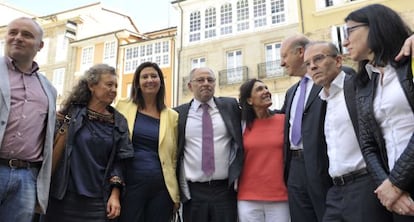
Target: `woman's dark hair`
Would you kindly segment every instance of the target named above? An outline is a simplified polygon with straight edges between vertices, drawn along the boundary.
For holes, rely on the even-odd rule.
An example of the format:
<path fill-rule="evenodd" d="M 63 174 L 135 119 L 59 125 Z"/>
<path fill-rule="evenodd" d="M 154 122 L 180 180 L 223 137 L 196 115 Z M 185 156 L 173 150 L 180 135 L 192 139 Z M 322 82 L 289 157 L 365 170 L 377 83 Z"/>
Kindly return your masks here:
<path fill-rule="evenodd" d="M 366 24 L 369 28 L 368 39 L 367 38 L 368 46 L 372 51 L 374 55 L 373 61 L 364 60 L 359 62 L 358 70 L 360 83 L 365 84 L 369 81 L 367 73 L 365 69 L 365 65 L 370 62 L 372 65 L 385 67 L 388 63 L 395 68 L 404 64 L 409 61 L 405 59 L 398 63 L 394 61 L 395 56 L 398 54 L 405 40 L 410 36 L 411 32 L 410 28 L 407 25 L 395 11 L 390 8 L 380 4 L 372 4 L 359 9 L 352 12 L 345 18 L 345 22 L 350 21 Z"/>
<path fill-rule="evenodd" d="M 162 71 L 161 70 L 157 64 L 152 62 L 144 62 L 138 66 L 134 74 L 131 91 L 131 99 L 134 103 L 138 105 L 139 109 L 144 109 L 145 107 L 145 103 L 140 86 L 140 76 L 143 69 L 150 67 L 154 68 L 157 72 L 160 79 L 160 88 L 156 96 L 156 103 L 157 109 L 160 113 L 165 107 L 166 109 L 165 100 L 165 83 Z"/>
<path fill-rule="evenodd" d="M 257 117 L 252 105 L 248 104 L 247 100 L 251 97 L 251 93 L 256 82 L 262 82 L 261 80 L 255 79 L 249 79 L 240 86 L 239 93 L 239 102 L 241 109 L 241 119 L 246 122 L 246 127 L 250 129 L 252 125 L 253 122 Z"/>
<path fill-rule="evenodd" d="M 59 111 L 64 114 L 67 114 L 71 105 L 73 104 L 82 105 L 86 106 L 89 102 L 91 98 L 92 94 L 89 88 L 89 85 L 95 85 L 99 83 L 103 74 L 110 74 L 116 76 L 115 68 L 110 66 L 106 64 L 97 64 L 87 70 L 84 74 L 79 80 L 77 84 L 73 87 L 71 92 L 66 99 L 62 102 L 62 109 Z"/>

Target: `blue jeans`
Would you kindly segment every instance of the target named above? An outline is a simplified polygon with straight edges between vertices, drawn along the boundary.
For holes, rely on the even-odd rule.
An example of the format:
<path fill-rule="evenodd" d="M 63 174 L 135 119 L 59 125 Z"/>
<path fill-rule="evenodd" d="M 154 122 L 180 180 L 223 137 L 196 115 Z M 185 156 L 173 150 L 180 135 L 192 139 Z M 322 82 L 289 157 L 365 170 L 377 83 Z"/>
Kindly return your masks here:
<path fill-rule="evenodd" d="M 26 222 L 31 222 L 33 217 L 36 200 L 36 180 L 39 169 L 35 168 L 29 168 L 13 169 L 7 166 L 0 165 L 0 215 L 1 221 Z"/>

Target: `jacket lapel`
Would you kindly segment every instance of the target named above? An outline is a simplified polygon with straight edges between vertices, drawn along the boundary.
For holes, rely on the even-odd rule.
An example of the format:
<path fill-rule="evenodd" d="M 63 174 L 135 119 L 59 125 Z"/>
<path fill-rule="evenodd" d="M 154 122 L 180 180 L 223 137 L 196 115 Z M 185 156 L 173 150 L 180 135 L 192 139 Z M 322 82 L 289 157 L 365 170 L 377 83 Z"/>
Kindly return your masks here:
<path fill-rule="evenodd" d="M 320 92 L 322 88 L 322 86 L 319 86 L 314 84 L 309 95 L 305 106 L 304 111 L 306 111 L 315 99 L 316 97 L 317 99 L 318 95 Z"/>
<path fill-rule="evenodd" d="M 286 115 L 286 119 L 289 120 L 290 118 L 290 114 L 293 101 L 294 96 L 299 85 L 299 82 L 297 82 L 294 87 L 296 88 L 293 91 L 292 89 L 290 94 L 289 92 L 287 96 L 286 100 L 287 98 L 287 103 L 285 104 L 288 104 L 286 108 L 285 115 Z M 289 121 L 285 121 L 288 123 L 289 123 Z"/>
<path fill-rule="evenodd" d="M 221 116 L 226 126 L 228 132 L 231 134 L 232 138 L 236 138 L 236 136 L 234 134 L 234 130 L 231 130 L 236 128 L 233 125 L 231 119 L 234 118 L 230 116 L 230 113 L 232 113 L 232 112 L 228 112 L 228 110 L 226 110 L 226 106 L 225 105 L 221 100 L 222 99 L 218 98 L 214 97 L 214 100 Z"/>
<path fill-rule="evenodd" d="M 9 77 L 6 63 L 5 62 L 5 57 L 0 57 L 0 80 L 1 78 L 0 85 L 0 89 L 3 102 L 0 102 L 0 104 L 5 105 L 7 110 L 10 110 L 10 99 L 11 101 L 10 88 Z"/>
<path fill-rule="evenodd" d="M 404 65 L 398 68 L 397 69 L 397 75 L 400 83 L 411 108 L 413 111 L 414 113 L 414 90 L 413 75 L 412 70 L 410 65 L 411 63 L 406 64 L 408 65 Z"/>
<path fill-rule="evenodd" d="M 166 133 L 167 127 L 167 122 L 169 122 L 168 117 L 168 112 L 166 108 L 162 110 L 160 114 L 160 121 L 159 138 L 159 145 L 161 145 Z M 158 147 L 161 148 L 161 146 Z"/>
<path fill-rule="evenodd" d="M 356 90 L 353 76 L 347 74 L 345 75 L 344 86 L 344 93 L 346 105 L 355 131 L 358 136 L 359 129 L 358 126 L 357 114 L 356 105 Z"/>

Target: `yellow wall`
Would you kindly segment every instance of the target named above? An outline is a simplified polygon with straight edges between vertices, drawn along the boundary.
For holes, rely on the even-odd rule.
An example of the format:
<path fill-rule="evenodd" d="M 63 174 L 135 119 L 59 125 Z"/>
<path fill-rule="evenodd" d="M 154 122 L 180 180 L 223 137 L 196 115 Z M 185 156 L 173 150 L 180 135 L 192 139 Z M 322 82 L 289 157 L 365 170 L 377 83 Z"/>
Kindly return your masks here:
<path fill-rule="evenodd" d="M 412 14 L 409 12 L 414 12 L 414 5 L 411 0 L 358 0 L 350 2 L 347 2 L 341 5 L 335 6 L 335 5 L 324 9 L 316 10 L 316 6 L 315 1 L 303 0 L 297 0 L 302 3 L 302 10 L 303 18 L 299 25 L 302 32 L 302 28 L 305 35 L 311 35 L 316 31 L 323 29 L 327 29 L 334 25 L 340 25 L 344 24 L 344 18 L 352 11 L 370 4 L 376 3 L 385 5 L 400 13 L 404 17 L 409 17 L 402 14 L 410 13 L 412 19 Z M 413 23 L 406 20 L 407 23 L 411 24 L 411 28 Z M 301 24 L 303 25 L 301 28 Z"/>

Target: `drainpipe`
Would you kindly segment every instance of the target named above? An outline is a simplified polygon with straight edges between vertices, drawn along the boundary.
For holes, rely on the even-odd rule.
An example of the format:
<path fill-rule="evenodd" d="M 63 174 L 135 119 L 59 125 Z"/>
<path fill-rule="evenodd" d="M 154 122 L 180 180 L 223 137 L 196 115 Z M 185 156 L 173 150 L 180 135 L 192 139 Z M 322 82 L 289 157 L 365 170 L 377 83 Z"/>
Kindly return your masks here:
<path fill-rule="evenodd" d="M 179 96 L 181 92 L 180 89 L 180 80 L 181 74 L 180 76 L 181 66 L 181 57 L 183 41 L 183 10 L 180 4 L 181 0 L 180 2 L 177 2 L 179 10 L 180 10 L 180 32 L 179 47 L 177 51 L 177 71 L 175 76 L 176 82 L 176 94 L 175 101 L 173 101 L 174 106 L 180 105 L 178 104 L 179 98 Z"/>
<path fill-rule="evenodd" d="M 117 97 L 116 101 L 122 98 L 123 80 L 123 76 L 124 74 L 121 69 L 120 71 L 118 68 L 120 53 L 120 38 L 118 36 L 118 32 L 114 32 L 114 35 L 117 40 L 117 50 L 116 63 L 115 61 L 116 67 L 114 67 L 116 71 L 117 74 L 118 72 L 118 76 L 119 80 L 118 81 L 121 86 L 122 87 L 118 87 Z M 123 67 L 122 64 L 121 67 Z"/>
<path fill-rule="evenodd" d="M 304 20 L 303 15 L 303 7 L 302 0 L 299 0 L 300 14 L 301 29 L 301 33 L 304 34 L 304 25 L 303 20 L 304 22 L 303 18 Z"/>

